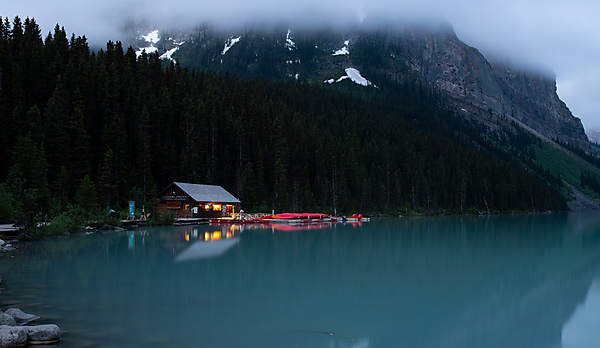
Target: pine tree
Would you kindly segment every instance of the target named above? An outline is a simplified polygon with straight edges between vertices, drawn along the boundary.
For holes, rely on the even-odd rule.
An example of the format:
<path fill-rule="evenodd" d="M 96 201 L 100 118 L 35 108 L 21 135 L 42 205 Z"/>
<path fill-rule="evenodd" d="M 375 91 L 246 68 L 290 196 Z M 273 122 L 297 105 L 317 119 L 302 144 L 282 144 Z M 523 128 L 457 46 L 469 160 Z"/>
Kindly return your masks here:
<path fill-rule="evenodd" d="M 87 174 L 82 180 L 76 192 L 75 199 L 76 202 L 83 207 L 90 213 L 96 208 L 97 204 L 97 190 L 95 185 Z"/>

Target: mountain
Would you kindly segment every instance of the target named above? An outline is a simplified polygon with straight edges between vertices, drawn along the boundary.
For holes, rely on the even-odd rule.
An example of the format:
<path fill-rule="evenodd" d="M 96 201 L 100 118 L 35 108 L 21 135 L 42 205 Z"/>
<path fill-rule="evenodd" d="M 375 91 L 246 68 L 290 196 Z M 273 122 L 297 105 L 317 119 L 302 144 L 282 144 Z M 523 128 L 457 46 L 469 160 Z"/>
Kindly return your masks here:
<path fill-rule="evenodd" d="M 190 32 L 171 34 L 165 30 L 161 40 L 140 42 L 141 34 L 131 41 L 139 48 L 151 43 L 147 52 L 157 49 L 162 58 L 197 70 L 229 72 L 244 78 L 295 79 L 317 84 L 336 84 L 349 80 L 367 89 L 376 89 L 391 82 L 416 79 L 442 91 L 456 110 L 465 117 L 486 123 L 491 129 L 498 129 L 500 125 L 509 125 L 514 122 L 543 138 L 557 141 L 590 152 L 590 145 L 581 122 L 557 95 L 555 77 L 545 74 L 527 71 L 489 60 L 476 49 L 467 45 L 459 39 L 449 24 L 444 23 L 434 26 L 409 26 L 386 22 L 374 24 L 367 21 L 344 28 L 295 29 L 286 25 L 222 30 L 208 25 L 200 26 Z"/>

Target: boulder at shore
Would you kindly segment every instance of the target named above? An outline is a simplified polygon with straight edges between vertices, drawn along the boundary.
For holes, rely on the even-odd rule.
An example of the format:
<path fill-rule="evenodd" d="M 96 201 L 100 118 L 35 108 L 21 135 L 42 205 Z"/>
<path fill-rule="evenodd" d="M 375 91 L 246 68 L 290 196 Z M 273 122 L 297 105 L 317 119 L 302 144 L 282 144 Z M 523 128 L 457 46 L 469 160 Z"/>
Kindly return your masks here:
<path fill-rule="evenodd" d="M 31 326 L 14 326 L 0 325 L 0 348 L 7 348 L 20 347 L 29 344 L 49 344 L 59 342 L 61 339 L 61 332 L 59 326 L 52 324 L 47 325 Z"/>
<path fill-rule="evenodd" d="M 24 346 L 27 342 L 28 339 L 27 330 L 25 327 L 18 327 L 14 326 L 0 325 L 0 348 L 8 348 Z"/>
<path fill-rule="evenodd" d="M 52 324 L 33 326 L 16 326 L 16 323 L 23 324 L 40 318 L 37 316 L 25 313 L 17 308 L 12 308 L 4 312 L 0 311 L 0 348 L 7 348 L 20 347 L 29 344 L 50 344 L 60 342 L 62 338 L 60 329 L 57 325 Z"/>
<path fill-rule="evenodd" d="M 16 326 L 16 322 L 14 318 L 10 314 L 6 313 L 0 311 L 0 325 L 12 326 Z"/>
<path fill-rule="evenodd" d="M 35 320 L 40 319 L 40 317 L 32 314 L 28 314 L 23 312 L 23 311 L 18 308 L 10 308 L 5 311 L 5 314 L 12 316 L 18 325 L 24 325 L 30 322 Z"/>
<path fill-rule="evenodd" d="M 27 331 L 28 343 L 33 344 L 46 344 L 59 342 L 61 339 L 61 330 L 57 325 L 53 324 L 46 324 L 48 325 L 28 326 L 24 326 Z"/>

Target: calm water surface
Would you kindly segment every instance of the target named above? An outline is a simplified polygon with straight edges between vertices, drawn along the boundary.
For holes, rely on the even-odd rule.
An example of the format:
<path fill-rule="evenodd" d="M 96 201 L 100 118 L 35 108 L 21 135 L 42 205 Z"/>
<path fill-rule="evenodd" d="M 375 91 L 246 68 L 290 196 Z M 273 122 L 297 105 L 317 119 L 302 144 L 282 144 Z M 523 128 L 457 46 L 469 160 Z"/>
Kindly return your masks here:
<path fill-rule="evenodd" d="M 39 323 L 57 323 L 65 333 L 60 347 L 328 347 L 416 347 L 594 347 L 600 340 L 600 218 L 595 215 L 557 215 L 378 219 L 361 225 L 317 226 L 311 229 L 293 229 L 289 226 L 192 226 L 149 228 L 109 233 L 99 233 L 20 244 L 19 249 L 0 257 L 0 310 L 15 307 L 44 317 Z"/>

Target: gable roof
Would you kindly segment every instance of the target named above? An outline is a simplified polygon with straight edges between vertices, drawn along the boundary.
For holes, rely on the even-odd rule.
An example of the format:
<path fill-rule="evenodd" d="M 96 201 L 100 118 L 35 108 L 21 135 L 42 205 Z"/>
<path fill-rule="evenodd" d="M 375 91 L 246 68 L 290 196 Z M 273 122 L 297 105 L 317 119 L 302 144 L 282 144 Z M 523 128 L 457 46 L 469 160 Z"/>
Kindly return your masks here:
<path fill-rule="evenodd" d="M 240 200 L 235 197 L 228 192 L 220 186 L 214 185 L 194 184 L 188 183 L 174 182 L 173 184 L 177 186 L 187 194 L 193 199 L 198 202 L 211 202 L 241 204 Z"/>

